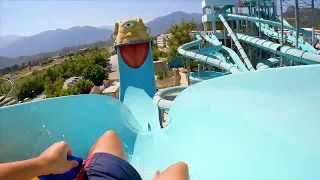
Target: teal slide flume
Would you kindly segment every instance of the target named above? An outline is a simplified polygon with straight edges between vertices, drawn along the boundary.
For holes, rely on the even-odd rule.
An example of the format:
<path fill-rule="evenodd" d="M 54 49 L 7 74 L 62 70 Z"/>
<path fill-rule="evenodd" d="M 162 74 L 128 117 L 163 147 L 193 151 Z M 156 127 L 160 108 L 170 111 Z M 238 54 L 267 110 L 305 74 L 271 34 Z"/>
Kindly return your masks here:
<path fill-rule="evenodd" d="M 281 26 L 282 25 L 278 22 L 267 20 L 260 18 L 256 17 L 252 17 L 240 15 L 234 14 L 227 14 L 223 16 L 225 16 L 226 20 L 243 20 L 253 22 L 258 22 L 270 25 L 276 27 L 280 28 Z M 299 32 L 308 36 L 312 36 L 312 32 L 303 29 L 299 29 Z M 284 29 L 292 30 L 294 31 L 296 30 L 295 27 L 292 26 L 287 24 L 284 24 Z M 316 39 L 320 40 L 320 35 L 318 34 L 316 34 L 315 37 Z"/>
<path fill-rule="evenodd" d="M 178 48 L 177 50 L 179 53 L 180 54 L 184 56 L 195 60 L 221 69 L 226 70 L 232 73 L 240 73 L 241 71 L 235 65 L 222 61 L 218 59 L 214 58 L 201 54 L 201 50 L 197 51 L 199 52 L 194 52 L 191 50 L 186 50 L 189 48 L 200 45 L 202 42 L 203 41 L 200 35 L 196 35 L 197 40 L 191 42 L 183 45 Z"/>
<path fill-rule="evenodd" d="M 237 66 L 238 66 L 239 70 L 243 72 L 247 72 L 248 70 L 247 68 L 243 63 L 239 56 L 231 49 L 225 46 L 222 46 L 221 52 L 222 51 L 223 51 L 229 54 L 232 59 Z M 210 35 L 212 36 L 206 35 L 202 35 L 202 36 L 205 40 L 213 45 L 218 45 L 220 43 L 221 45 L 221 43 L 217 38 L 215 35 Z"/>
<path fill-rule="evenodd" d="M 278 33 L 273 30 L 269 25 L 261 23 L 261 29 L 264 34 L 270 37 L 281 40 L 281 34 Z M 298 42 L 299 48 L 301 48 L 301 50 L 307 51 L 315 54 L 319 54 L 315 48 L 311 45 L 302 39 L 300 38 L 299 37 Z M 284 35 L 283 36 L 284 41 L 291 42 L 289 43 L 294 43 L 296 42 L 296 38 L 294 36 L 290 36 Z M 259 26 L 259 23 L 256 23 L 257 26 Z"/>
<path fill-rule="evenodd" d="M 222 22 L 226 28 L 230 35 L 230 36 L 234 42 L 238 49 L 238 50 L 242 57 L 246 65 L 249 70 L 250 71 L 255 70 L 246 54 L 237 37 L 232 30 L 225 19 L 220 13 L 219 15 L 218 15 Z"/>

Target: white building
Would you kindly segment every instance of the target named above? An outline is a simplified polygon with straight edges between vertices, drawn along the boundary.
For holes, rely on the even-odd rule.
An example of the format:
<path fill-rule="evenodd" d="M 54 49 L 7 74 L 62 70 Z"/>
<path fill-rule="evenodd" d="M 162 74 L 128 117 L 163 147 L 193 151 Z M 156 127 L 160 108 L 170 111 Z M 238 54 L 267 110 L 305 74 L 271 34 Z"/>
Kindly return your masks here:
<path fill-rule="evenodd" d="M 164 47 L 162 48 L 167 47 L 167 43 L 166 42 L 170 36 L 170 34 L 162 34 L 158 36 L 157 35 L 156 42 L 158 47 Z"/>

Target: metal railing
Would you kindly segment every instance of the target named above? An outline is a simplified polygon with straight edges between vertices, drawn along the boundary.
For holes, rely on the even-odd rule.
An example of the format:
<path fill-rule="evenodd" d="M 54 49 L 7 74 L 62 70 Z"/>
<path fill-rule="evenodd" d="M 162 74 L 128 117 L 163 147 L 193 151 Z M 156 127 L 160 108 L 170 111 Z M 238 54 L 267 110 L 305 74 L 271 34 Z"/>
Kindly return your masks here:
<path fill-rule="evenodd" d="M 0 82 L 3 81 L 1 82 L 9 83 L 10 87 L 11 85 L 9 92 L 4 94 L 0 94 L 0 108 L 2 106 L 4 106 L 18 103 L 18 99 L 15 93 L 14 86 L 13 82 L 12 81 L 8 79 L 0 78 Z M 1 95 L 4 95 L 4 97 L 2 96 Z M 10 98 L 9 100 L 7 99 Z M 8 102 L 5 102 L 6 101 Z"/>

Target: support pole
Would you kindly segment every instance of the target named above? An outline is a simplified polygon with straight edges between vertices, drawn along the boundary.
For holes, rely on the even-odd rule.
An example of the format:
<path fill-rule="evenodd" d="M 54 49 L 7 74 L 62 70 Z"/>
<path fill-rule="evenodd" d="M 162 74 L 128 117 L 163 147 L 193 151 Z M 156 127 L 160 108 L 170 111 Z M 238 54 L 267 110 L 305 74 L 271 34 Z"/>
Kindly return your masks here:
<path fill-rule="evenodd" d="M 253 36 L 253 32 L 254 24 L 255 23 L 251 22 L 251 36 Z M 252 10 L 253 12 L 252 7 L 252 3 L 250 0 L 250 10 L 251 8 L 250 15 L 252 18 L 253 14 Z"/>
<path fill-rule="evenodd" d="M 267 11 L 268 9 L 268 14 L 269 20 L 271 20 L 270 7 L 270 2 L 268 5 Z"/>
<path fill-rule="evenodd" d="M 239 20 L 237 18 L 236 23 L 236 30 L 237 28 L 236 32 L 239 33 L 240 31 L 239 32 L 240 28 Z M 238 14 L 238 3 L 236 3 L 235 8 L 235 14 Z"/>
<path fill-rule="evenodd" d="M 300 27 L 299 29 L 300 24 L 299 13 L 299 4 L 298 0 L 295 0 L 295 16 L 296 32 L 296 48 L 299 49 L 298 38 L 299 40 L 299 31 Z M 291 64 L 292 66 L 293 62 L 291 59 Z"/>
<path fill-rule="evenodd" d="M 198 64 L 198 79 L 200 76 L 201 68 L 201 64 Z"/>
<path fill-rule="evenodd" d="M 223 30 L 224 34 L 223 32 L 224 40 L 224 46 L 227 46 L 226 39 L 226 30 L 225 26 L 223 26 Z"/>
<path fill-rule="evenodd" d="M 280 0 L 280 9 L 281 23 L 281 39 L 280 44 L 283 45 L 283 32 L 284 34 L 283 27 L 283 8 L 282 1 L 284 0 Z M 280 56 L 280 64 L 279 62 L 280 66 L 281 68 L 283 63 L 283 58 L 284 57 Z"/>
<path fill-rule="evenodd" d="M 277 0 L 276 2 L 272 2 L 273 8 L 273 14 L 274 16 L 278 15 L 277 12 Z M 275 26 L 275 31 L 278 32 L 278 28 L 276 27 Z"/>
<path fill-rule="evenodd" d="M 311 4 L 312 8 L 311 6 L 312 10 L 312 46 L 315 46 L 316 42 L 315 41 L 315 17 L 316 19 L 315 15 L 314 4 L 314 0 L 311 0 Z"/>
<path fill-rule="evenodd" d="M 283 8 L 282 1 L 284 0 L 280 0 L 280 9 L 281 23 L 281 41 L 280 43 L 282 46 L 283 42 L 283 32 L 284 34 L 283 27 Z"/>
<path fill-rule="evenodd" d="M 258 17 L 260 21 L 261 15 L 260 8 L 260 4 L 259 0 L 257 1 L 258 9 Z M 261 29 L 261 23 L 259 20 L 259 36 L 260 40 L 262 36 Z M 260 47 L 259 53 L 259 57 L 261 60 L 262 56 L 262 51 Z"/>
<path fill-rule="evenodd" d="M 267 15 L 267 9 L 266 2 L 264 2 L 264 8 L 262 8 L 262 11 L 264 9 L 264 13 L 266 17 Z M 263 18 L 267 19 L 269 18 L 265 17 Z"/>
<path fill-rule="evenodd" d="M 213 20 L 212 18 L 212 28 L 213 34 L 216 34 L 216 20 L 214 8 L 214 4 L 211 8 L 211 12 Z"/>
<path fill-rule="evenodd" d="M 207 26 L 206 22 L 202 22 L 203 24 L 204 32 L 206 35 L 207 30 Z M 202 16 L 206 15 L 206 8 L 203 8 L 202 11 Z"/>
<path fill-rule="evenodd" d="M 190 59 L 188 58 L 186 59 L 187 63 L 187 81 L 189 87 L 190 85 L 190 76 L 189 78 L 190 74 Z"/>
<path fill-rule="evenodd" d="M 235 29 L 234 29 L 234 21 L 230 21 L 231 22 L 231 28 L 234 31 Z M 233 41 L 232 40 L 230 40 L 231 48 L 233 50 Z M 226 28 L 224 27 L 224 28 Z M 224 29 L 224 30 L 226 30 Z"/>

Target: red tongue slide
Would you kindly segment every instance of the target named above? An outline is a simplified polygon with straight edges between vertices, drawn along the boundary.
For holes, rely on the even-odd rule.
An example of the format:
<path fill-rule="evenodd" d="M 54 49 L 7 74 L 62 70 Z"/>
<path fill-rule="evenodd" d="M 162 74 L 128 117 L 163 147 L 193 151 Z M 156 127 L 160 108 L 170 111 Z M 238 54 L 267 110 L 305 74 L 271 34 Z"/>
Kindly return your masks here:
<path fill-rule="evenodd" d="M 129 67 L 134 68 L 139 68 L 145 61 L 148 55 L 149 47 L 149 42 L 144 42 L 146 43 L 132 44 L 120 46 L 120 50 L 121 56 L 124 61 Z"/>

